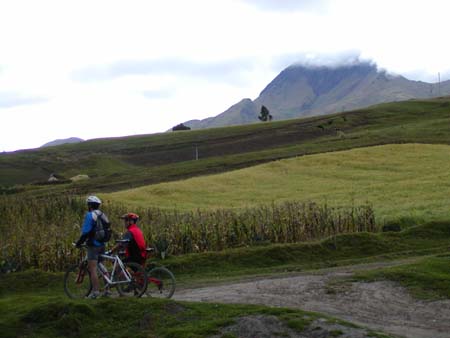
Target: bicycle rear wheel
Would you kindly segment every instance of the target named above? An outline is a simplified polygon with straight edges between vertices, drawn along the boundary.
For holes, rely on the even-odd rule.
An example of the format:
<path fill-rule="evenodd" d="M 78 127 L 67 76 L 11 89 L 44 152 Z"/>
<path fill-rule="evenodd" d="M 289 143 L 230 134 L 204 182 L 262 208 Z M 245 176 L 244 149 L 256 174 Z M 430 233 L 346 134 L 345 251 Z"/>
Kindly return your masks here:
<path fill-rule="evenodd" d="M 69 298 L 76 299 L 84 298 L 89 295 L 92 289 L 92 286 L 88 269 L 86 262 L 82 262 L 82 263 L 71 266 L 66 272 L 64 278 L 64 290 L 66 294 Z"/>
<path fill-rule="evenodd" d="M 121 283 L 117 285 L 117 289 L 120 295 L 124 297 L 141 297 L 145 293 L 147 286 L 147 275 L 144 268 L 140 264 L 129 262 L 131 263 L 125 263 L 125 268 L 131 277 L 131 281 L 128 283 Z"/>
<path fill-rule="evenodd" d="M 151 297 L 160 298 L 171 298 L 175 291 L 176 285 L 175 278 L 171 271 L 166 268 L 162 267 L 157 267 L 150 270 L 147 274 L 148 284 L 146 294 Z"/>

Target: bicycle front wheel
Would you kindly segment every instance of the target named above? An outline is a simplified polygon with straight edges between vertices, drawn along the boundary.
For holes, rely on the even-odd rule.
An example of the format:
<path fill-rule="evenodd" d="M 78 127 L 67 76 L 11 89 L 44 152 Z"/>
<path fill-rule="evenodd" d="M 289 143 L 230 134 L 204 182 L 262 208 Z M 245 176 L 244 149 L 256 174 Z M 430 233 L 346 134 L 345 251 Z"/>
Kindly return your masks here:
<path fill-rule="evenodd" d="M 176 284 L 174 275 L 167 268 L 161 267 L 157 267 L 150 270 L 147 274 L 148 278 L 148 283 L 146 295 L 158 298 L 171 298 L 175 291 Z"/>
<path fill-rule="evenodd" d="M 89 295 L 92 289 L 92 286 L 88 269 L 87 265 L 83 262 L 72 266 L 66 271 L 64 278 L 64 290 L 66 294 L 69 298 L 76 299 L 84 298 Z"/>
<path fill-rule="evenodd" d="M 125 268 L 132 280 L 128 283 L 121 283 L 117 285 L 117 289 L 120 295 L 124 297 L 141 297 L 145 292 L 147 288 L 147 275 L 144 268 L 140 264 L 130 262 L 125 264 Z"/>

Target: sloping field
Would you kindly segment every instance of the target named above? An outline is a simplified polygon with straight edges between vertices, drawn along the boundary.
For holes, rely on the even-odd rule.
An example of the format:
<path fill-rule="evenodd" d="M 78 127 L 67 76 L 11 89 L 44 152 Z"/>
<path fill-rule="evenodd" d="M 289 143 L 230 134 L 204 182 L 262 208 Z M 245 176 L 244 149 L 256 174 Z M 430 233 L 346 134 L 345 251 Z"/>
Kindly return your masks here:
<path fill-rule="evenodd" d="M 83 194 L 95 191 L 114 191 L 133 188 L 149 184 L 171 181 L 243 168 L 284 158 L 384 144 L 409 143 L 450 144 L 450 98 L 438 98 L 429 100 L 416 100 L 384 104 L 339 114 L 241 126 L 171 133 L 93 140 L 80 143 L 11 153 L 0 154 L 0 192 L 11 193 L 32 190 L 41 194 L 69 192 Z M 73 182 L 63 180 L 57 185 L 44 185 L 52 172 L 66 179 L 82 174 L 90 176 L 89 180 Z M 195 160 L 195 149 L 198 150 L 199 160 Z"/>
<path fill-rule="evenodd" d="M 325 202 L 332 206 L 358 205 L 367 202 L 373 204 L 377 216 L 383 219 L 397 219 L 403 217 L 428 220 L 449 218 L 450 190 L 450 146 L 444 145 L 409 144 L 397 144 L 354 149 L 352 150 L 312 155 L 276 161 L 248 168 L 225 173 L 154 185 L 102 195 L 105 199 L 123 203 L 131 206 L 173 208 L 184 210 L 211 208 L 241 208 L 289 200 Z"/>

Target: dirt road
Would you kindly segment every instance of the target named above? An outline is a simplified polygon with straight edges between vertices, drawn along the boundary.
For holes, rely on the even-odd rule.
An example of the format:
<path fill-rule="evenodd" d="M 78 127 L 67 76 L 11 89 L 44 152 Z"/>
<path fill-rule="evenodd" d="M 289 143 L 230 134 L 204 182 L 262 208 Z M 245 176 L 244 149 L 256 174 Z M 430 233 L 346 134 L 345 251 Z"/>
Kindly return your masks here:
<path fill-rule="evenodd" d="M 295 308 L 327 314 L 376 330 L 405 337 L 450 337 L 450 300 L 438 301 L 423 301 L 412 298 L 405 289 L 395 283 L 386 281 L 369 283 L 353 282 L 339 283 L 346 277 L 350 277 L 355 270 L 368 270 L 389 265 L 402 264 L 394 261 L 393 263 L 379 263 L 320 270 L 312 273 L 304 273 L 294 276 L 275 278 L 269 278 L 190 289 L 177 290 L 174 299 L 180 300 L 233 303 L 242 303 Z"/>

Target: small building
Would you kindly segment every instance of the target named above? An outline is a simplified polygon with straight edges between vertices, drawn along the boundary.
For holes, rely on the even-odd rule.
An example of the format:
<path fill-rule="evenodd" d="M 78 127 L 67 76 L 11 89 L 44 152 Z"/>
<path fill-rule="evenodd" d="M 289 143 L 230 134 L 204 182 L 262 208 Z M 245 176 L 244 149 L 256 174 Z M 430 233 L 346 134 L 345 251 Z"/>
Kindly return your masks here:
<path fill-rule="evenodd" d="M 56 182 L 60 180 L 54 175 L 56 174 L 52 173 L 49 178 L 48 181 L 48 182 L 52 183 L 50 182 Z"/>
<path fill-rule="evenodd" d="M 80 174 L 70 178 L 71 181 L 74 182 L 80 181 L 83 180 L 87 180 L 91 178 L 88 175 L 84 174 Z"/>

